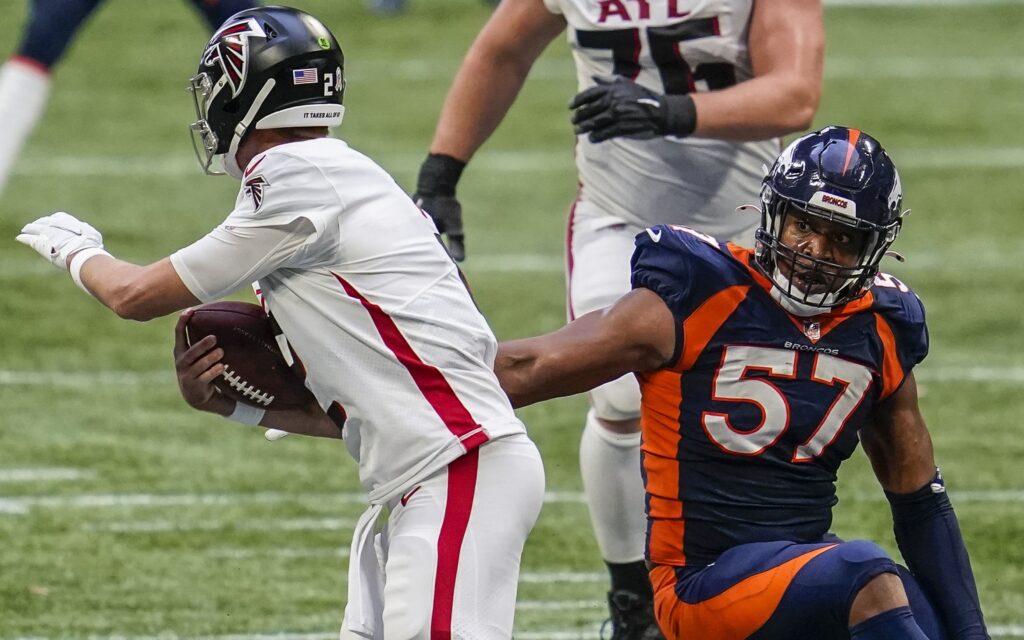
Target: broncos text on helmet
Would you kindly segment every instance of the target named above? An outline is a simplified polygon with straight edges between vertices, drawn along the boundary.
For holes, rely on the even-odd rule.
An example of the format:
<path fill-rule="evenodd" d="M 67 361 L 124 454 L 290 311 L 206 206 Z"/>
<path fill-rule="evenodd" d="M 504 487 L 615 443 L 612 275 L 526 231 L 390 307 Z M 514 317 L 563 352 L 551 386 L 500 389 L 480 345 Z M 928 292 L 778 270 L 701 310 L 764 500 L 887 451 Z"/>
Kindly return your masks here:
<path fill-rule="evenodd" d="M 205 173 L 217 175 L 225 172 L 239 180 L 243 176 L 234 156 L 249 130 L 295 127 L 334 127 L 341 123 L 344 112 L 343 101 L 345 86 L 343 53 L 334 35 L 316 18 L 297 9 L 271 6 L 246 10 L 233 15 L 218 29 L 204 49 L 197 73 L 190 79 L 188 88 L 194 98 L 197 120 L 190 127 L 196 154 Z M 224 172 L 211 168 L 215 159 L 220 161 Z"/>
<path fill-rule="evenodd" d="M 882 258 L 898 234 L 906 211 L 901 210 L 902 187 L 895 165 L 876 139 L 859 130 L 840 126 L 830 126 L 795 140 L 779 156 L 763 180 L 761 196 L 762 222 L 756 233 L 755 254 L 757 267 L 773 282 L 774 296 L 790 310 L 801 315 L 815 315 L 863 296 L 871 286 Z M 865 240 L 855 264 L 848 266 L 820 259 L 785 245 L 780 239 L 788 216 L 795 211 L 848 227 L 864 236 Z M 829 284 L 822 292 L 803 291 L 784 274 L 794 272 L 797 266 L 812 278 Z M 790 268 L 780 270 L 780 264 Z"/>

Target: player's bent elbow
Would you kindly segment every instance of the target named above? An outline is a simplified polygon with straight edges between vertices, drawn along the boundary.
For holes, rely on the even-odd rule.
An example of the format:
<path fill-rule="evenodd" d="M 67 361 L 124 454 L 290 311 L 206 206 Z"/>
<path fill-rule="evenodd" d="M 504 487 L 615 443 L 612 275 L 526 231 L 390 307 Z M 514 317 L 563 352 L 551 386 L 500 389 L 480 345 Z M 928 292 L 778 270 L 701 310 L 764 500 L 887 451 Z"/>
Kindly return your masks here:
<path fill-rule="evenodd" d="M 820 86 L 816 83 L 811 84 L 801 79 L 794 83 L 790 94 L 791 104 L 787 109 L 782 110 L 787 121 L 788 132 L 795 132 L 807 130 L 812 126 L 820 101 Z"/>

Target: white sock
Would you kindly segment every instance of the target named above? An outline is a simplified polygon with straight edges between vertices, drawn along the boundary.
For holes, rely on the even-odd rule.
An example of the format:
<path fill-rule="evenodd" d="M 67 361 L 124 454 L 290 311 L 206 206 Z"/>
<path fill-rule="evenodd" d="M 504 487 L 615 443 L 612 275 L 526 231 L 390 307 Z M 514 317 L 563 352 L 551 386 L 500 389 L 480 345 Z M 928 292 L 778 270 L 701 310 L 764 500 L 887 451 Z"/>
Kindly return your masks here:
<path fill-rule="evenodd" d="M 601 427 L 592 409 L 587 415 L 580 446 L 580 469 L 592 524 L 601 554 L 606 562 L 615 563 L 635 562 L 643 559 L 646 533 L 645 496 L 641 473 L 640 447 L 641 433 L 618 434 Z"/>
<path fill-rule="evenodd" d="M 45 109 L 50 87 L 50 75 L 41 68 L 13 57 L 0 67 L 0 121 L 4 130 L 0 138 L 0 192 L 1 192 L 24 143 L 31 133 Z"/>

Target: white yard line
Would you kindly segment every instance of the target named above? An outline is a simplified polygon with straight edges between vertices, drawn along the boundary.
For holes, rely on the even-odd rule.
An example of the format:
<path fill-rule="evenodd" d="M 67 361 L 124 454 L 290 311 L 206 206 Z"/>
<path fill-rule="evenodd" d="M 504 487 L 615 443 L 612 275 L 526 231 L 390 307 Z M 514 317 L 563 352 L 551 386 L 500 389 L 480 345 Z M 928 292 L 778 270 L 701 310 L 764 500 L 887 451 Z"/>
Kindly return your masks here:
<path fill-rule="evenodd" d="M 194 160 L 186 156 L 172 156 L 161 159 L 157 165 L 140 156 L 79 156 L 30 157 L 23 158 L 15 168 L 15 174 L 32 177 L 121 177 L 192 176 L 201 177 L 194 166 Z M 1024 167 L 1024 147 L 972 147 L 916 148 L 893 150 L 901 169 L 1007 169 Z M 563 150 L 494 150 L 482 152 L 474 158 L 473 164 L 477 171 L 534 173 L 562 171 L 569 175 L 574 172 L 571 147 L 567 145 Z M 396 172 L 416 172 L 422 159 L 422 151 L 410 152 L 379 152 L 374 155 L 384 167 Z M 907 75 L 909 67 L 900 67 L 901 74 Z"/>
<path fill-rule="evenodd" d="M 27 513 L 33 509 L 52 509 L 155 508 L 224 506 L 285 503 L 342 506 L 361 506 L 365 504 L 365 495 L 357 492 L 327 493 L 267 493 L 241 494 L 96 494 L 57 496 L 0 496 L 0 514 L 14 515 Z M 950 492 L 956 503 L 1024 503 L 1024 489 L 997 489 L 993 490 L 954 490 Z M 545 503 L 583 505 L 585 500 L 582 493 L 571 491 L 552 491 L 545 495 Z M 297 528 L 348 528 L 351 522 L 333 519 L 319 520 L 295 520 Z M 148 525 L 138 520 L 136 525 L 125 523 L 112 525 L 131 532 L 133 525 L 139 532 L 171 530 L 172 522 L 161 520 Z M 844 501 L 859 502 L 883 502 L 885 497 L 879 492 L 840 494 Z M 97 531 L 106 530 L 101 523 L 93 525 Z M 224 521 L 224 527 L 236 526 L 230 521 Z M 204 525 L 195 525 L 198 530 Z"/>
<path fill-rule="evenodd" d="M 338 631 L 312 632 L 299 633 L 280 631 L 276 632 L 198 636 L 188 636 L 193 640 L 337 640 Z M 518 640 L 599 640 L 599 629 L 595 624 L 593 628 L 570 628 L 515 631 L 514 637 Z M 183 640 L 185 637 L 172 633 L 165 633 L 157 635 L 134 635 L 121 634 L 109 636 L 82 636 L 80 640 Z M 1011 638 L 1024 637 L 1024 625 L 1012 624 L 1010 625 L 989 625 L 988 631 L 996 638 Z M 0 640 L 51 640 L 45 636 L 18 637 L 4 638 Z M 62 640 L 75 640 L 75 636 L 61 636 Z"/>
<path fill-rule="evenodd" d="M 314 558 L 318 559 L 327 558 L 349 558 L 349 548 L 276 548 L 268 549 L 238 548 L 216 548 L 205 551 L 205 555 L 212 558 L 231 559 L 265 558 L 270 557 L 291 559 Z"/>
<path fill-rule="evenodd" d="M 921 272 L 927 272 L 931 275 L 947 275 L 953 277 L 1006 269 L 1024 258 L 1024 252 L 1013 247 L 1001 246 L 1005 243 L 978 238 L 970 247 L 955 251 L 948 250 L 936 251 L 923 249 L 910 252 L 906 263 L 898 265 L 891 261 L 883 263 L 883 268 L 896 271 L 898 275 Z M 471 255 L 461 267 L 471 277 L 479 273 L 542 274 L 563 274 L 565 267 L 565 257 L 560 254 L 530 253 L 503 253 L 505 254 Z M 53 277 L 54 271 L 48 264 L 26 253 L 20 258 L 9 257 L 0 258 L 0 280 L 15 280 L 40 276 Z M 122 380 L 126 384 L 138 384 L 137 380 L 129 377 Z M 90 380 L 82 379 L 78 386 L 88 386 Z M 0 369 L 0 385 L 4 384 L 4 372 Z"/>
<path fill-rule="evenodd" d="M 25 468 L 0 468 L 0 483 L 43 482 L 66 481 L 96 478 L 96 471 L 86 469 L 51 467 L 27 467 Z"/>
<path fill-rule="evenodd" d="M 65 387 L 87 389 L 99 386 L 134 386 L 154 384 L 166 384 L 174 381 L 173 371 L 115 371 L 105 370 L 74 372 L 64 371 L 33 371 L 0 369 L 0 386 L 34 386 Z"/>
<path fill-rule="evenodd" d="M 946 78 L 956 78 L 966 80 L 989 80 L 993 79 L 1010 80 L 1024 79 L 1024 58 L 1016 57 L 1004 58 L 982 57 L 951 57 L 883 58 L 856 59 L 858 58 L 827 58 L 825 65 L 825 77 L 832 79 L 875 79 L 879 78 L 911 80 L 930 80 Z"/>
<path fill-rule="evenodd" d="M 93 372 L 46 372 L 19 370 L 0 370 L 0 387 L 36 386 L 86 389 L 105 386 L 167 385 L 173 383 L 173 374 L 168 371 L 144 371 L 140 372 L 101 370 Z M 1014 386 L 1024 384 L 1024 365 L 988 366 L 960 366 L 953 364 L 936 364 L 926 363 L 915 371 L 918 380 L 924 382 L 969 382 L 999 384 Z M 0 469 L 0 483 L 5 480 Z"/>
<path fill-rule="evenodd" d="M 170 532 L 235 530 L 256 531 L 301 531 L 324 530 L 351 530 L 354 526 L 356 521 L 348 519 L 326 518 L 314 519 L 307 518 L 303 519 L 269 520 L 238 520 L 187 522 L 168 520 L 134 520 L 123 522 L 93 523 L 86 526 L 84 530 L 100 532 L 125 533 L 163 533 Z"/>
<path fill-rule="evenodd" d="M 527 571 L 521 573 L 519 581 L 521 584 L 580 583 L 602 583 L 608 580 L 608 574 L 604 572 L 549 571 Z"/>
<path fill-rule="evenodd" d="M 863 8 L 871 7 L 888 8 L 917 8 L 940 7 L 979 8 L 994 6 L 1024 6 L 1024 0 L 824 0 L 825 7 L 840 7 Z"/>

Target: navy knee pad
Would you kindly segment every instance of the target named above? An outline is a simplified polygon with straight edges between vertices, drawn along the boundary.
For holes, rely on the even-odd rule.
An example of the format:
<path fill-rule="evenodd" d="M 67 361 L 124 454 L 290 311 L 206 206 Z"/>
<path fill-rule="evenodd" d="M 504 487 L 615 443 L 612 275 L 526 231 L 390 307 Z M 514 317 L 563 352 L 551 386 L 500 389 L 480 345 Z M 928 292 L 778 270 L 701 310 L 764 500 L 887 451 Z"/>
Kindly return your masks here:
<path fill-rule="evenodd" d="M 48 68 L 53 66 L 61 59 L 70 43 L 82 25 L 103 0 L 34 0 L 31 4 L 29 18 L 17 54 L 35 61 Z"/>
<path fill-rule="evenodd" d="M 850 606 L 859 591 L 873 578 L 883 573 L 898 573 L 896 564 L 881 547 L 870 541 L 857 540 L 841 543 L 812 559 L 797 573 L 768 623 L 750 638 L 761 640 L 795 640 L 802 638 L 818 640 L 830 638 L 848 638 L 848 623 Z"/>

